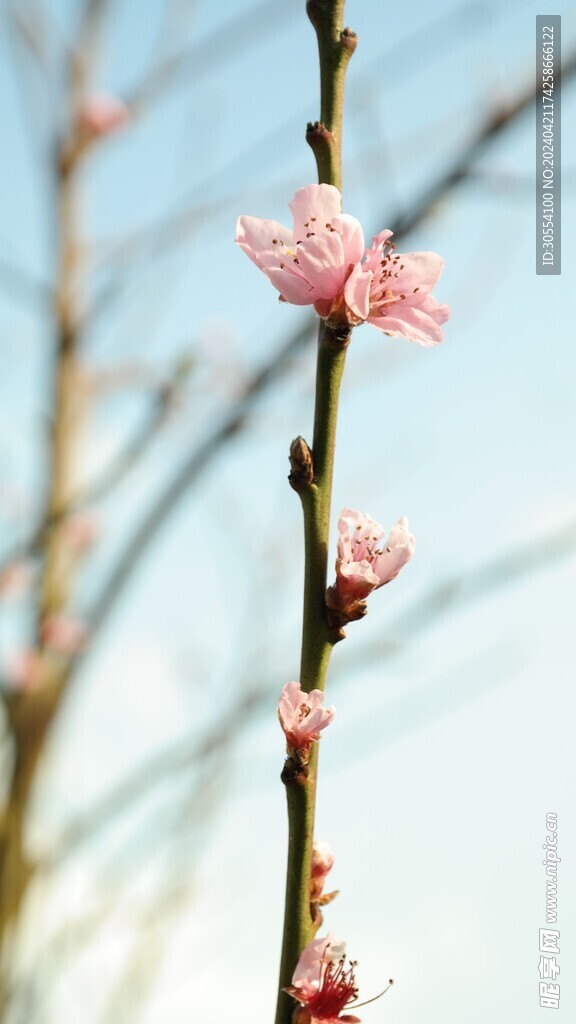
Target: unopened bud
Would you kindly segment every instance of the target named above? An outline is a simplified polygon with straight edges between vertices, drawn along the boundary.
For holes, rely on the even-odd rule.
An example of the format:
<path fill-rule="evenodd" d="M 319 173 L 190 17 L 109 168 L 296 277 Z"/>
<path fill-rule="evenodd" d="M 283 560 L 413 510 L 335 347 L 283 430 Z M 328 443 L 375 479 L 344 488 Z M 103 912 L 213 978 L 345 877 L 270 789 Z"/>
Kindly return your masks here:
<path fill-rule="evenodd" d="M 357 34 L 347 27 L 342 31 L 340 39 L 343 49 L 347 50 L 350 56 L 354 53 L 357 45 Z"/>
<path fill-rule="evenodd" d="M 288 478 L 290 483 L 294 490 L 298 491 L 309 485 L 314 480 L 314 471 L 312 454 L 306 441 L 300 435 L 291 442 L 289 458 L 291 470 Z"/>

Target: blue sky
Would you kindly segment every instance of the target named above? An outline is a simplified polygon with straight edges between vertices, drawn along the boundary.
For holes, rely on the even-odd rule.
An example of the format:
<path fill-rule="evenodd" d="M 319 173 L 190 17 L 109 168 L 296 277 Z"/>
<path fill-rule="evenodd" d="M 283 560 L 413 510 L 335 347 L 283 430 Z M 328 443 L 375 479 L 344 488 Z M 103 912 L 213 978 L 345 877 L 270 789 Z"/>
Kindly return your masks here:
<path fill-rule="evenodd" d="M 336 724 L 323 738 L 317 833 L 335 849 L 334 887 L 342 893 L 324 916 L 357 960 L 364 999 L 395 977 L 394 991 L 363 1012 L 366 1022 L 538 1021 L 538 931 L 543 921 L 545 813 L 557 811 L 562 845 L 560 1021 L 573 1019 L 575 1002 L 565 980 L 575 952 L 569 917 L 575 837 L 571 815 L 575 565 L 573 555 L 441 615 L 428 630 L 411 629 L 411 608 L 430 589 L 575 520 L 573 247 L 576 89 L 572 81 L 563 94 L 563 273 L 554 279 L 534 275 L 534 116 L 530 108 L 483 155 L 473 176 L 447 195 L 399 248 L 438 250 L 447 264 L 436 294 L 453 308 L 442 345 L 429 350 L 360 327 L 350 345 L 340 415 L 333 511 L 352 504 L 388 525 L 405 513 L 417 538 L 417 556 L 395 584 L 373 596 L 367 620 L 353 625 L 333 660 Z M 38 892 L 38 922 L 22 960 L 34 960 L 64 915 L 84 915 L 103 896 L 114 900 L 116 912 L 85 955 L 63 963 L 42 1024 L 98 1023 L 151 891 L 172 871 L 190 884 L 170 930 L 148 935 L 154 967 L 148 1003 L 133 1016 L 128 995 L 114 1010 L 114 1022 L 239 1021 L 270 1020 L 276 983 L 285 849 L 285 810 L 278 780 L 283 748 L 274 710 L 280 688 L 298 673 L 302 559 L 300 509 L 285 481 L 290 438 L 311 433 L 313 358 L 309 348 L 257 406 L 247 429 L 224 450 L 177 509 L 143 561 L 80 678 L 55 734 L 35 813 L 32 841 L 48 849 L 59 827 L 156 750 L 215 721 L 243 686 L 269 682 L 270 696 L 261 716 L 237 740 L 206 824 L 188 833 L 183 805 L 191 773 L 162 785 L 147 806 L 61 869 L 50 890 Z M 232 243 L 239 213 L 286 220 L 293 191 L 315 178 L 302 131 L 318 113 L 316 43 L 301 2 L 262 38 L 203 56 L 200 69 L 91 160 L 85 171 L 84 212 L 87 236 L 108 241 L 190 206 L 204 212 L 196 230 L 165 258 L 113 269 L 126 285 L 126 297 L 85 336 L 87 369 L 139 363 L 158 371 L 185 348 L 197 356 L 187 399 L 142 467 L 99 511 L 106 530 L 77 596 L 80 611 L 150 496 L 210 427 L 240 381 L 302 322 L 302 310 L 277 303 L 276 293 Z M 533 79 L 536 5 L 530 2 L 389 5 L 348 0 L 347 21 L 360 38 L 349 70 L 344 143 L 344 207 L 371 231 L 386 227 L 444 169 L 488 113 L 513 98 Z M 39 493 L 47 400 L 44 370 L 51 332 L 40 306 L 24 308 L 8 285 L 1 293 L 2 427 L 0 470 L 7 497 L 33 509 Z M 0 204 L 0 245 L 12 261 L 48 281 L 52 272 L 49 194 L 41 148 L 52 100 L 35 101 L 33 134 L 23 116 L 11 64 L 2 62 L 7 162 Z M 162 4 L 111 3 L 95 86 L 129 95 L 150 57 Z M 113 391 L 93 409 L 81 450 L 84 475 L 102 465 L 144 413 L 142 395 Z M 178 45 L 198 44 L 253 4 L 175 4 Z M 181 842 L 175 866 L 154 851 L 158 828 L 173 812 Z M 25 636 L 26 608 L 7 610 L 1 635 L 7 651 Z M 400 622 L 405 643 L 392 656 L 363 658 L 363 650 L 396 638 Z M 562 2 L 564 53 L 576 44 L 576 14 Z M 56 0 L 50 5 L 66 34 L 78 6 Z M 122 862 L 136 846 L 138 869 L 122 875 Z M 107 278 L 91 275 L 85 293 L 96 294 Z M 19 531 L 6 512 L 5 537 Z"/>

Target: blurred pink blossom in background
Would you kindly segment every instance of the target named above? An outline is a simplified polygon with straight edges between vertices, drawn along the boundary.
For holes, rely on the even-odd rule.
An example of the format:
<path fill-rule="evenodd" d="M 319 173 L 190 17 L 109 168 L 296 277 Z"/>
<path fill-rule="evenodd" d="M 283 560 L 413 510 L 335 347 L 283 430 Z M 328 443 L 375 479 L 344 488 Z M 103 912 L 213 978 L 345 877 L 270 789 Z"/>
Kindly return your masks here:
<path fill-rule="evenodd" d="M 79 108 L 77 120 L 79 130 L 82 134 L 93 137 L 102 136 L 118 130 L 130 120 L 130 112 L 127 106 L 115 96 L 104 93 L 93 93 L 85 98 Z"/>
<path fill-rule="evenodd" d="M 57 653 L 68 655 L 74 654 L 84 649 L 88 639 L 88 632 L 84 623 L 80 620 L 61 613 L 47 617 L 42 624 L 41 631 L 41 641 L 43 646 Z"/>

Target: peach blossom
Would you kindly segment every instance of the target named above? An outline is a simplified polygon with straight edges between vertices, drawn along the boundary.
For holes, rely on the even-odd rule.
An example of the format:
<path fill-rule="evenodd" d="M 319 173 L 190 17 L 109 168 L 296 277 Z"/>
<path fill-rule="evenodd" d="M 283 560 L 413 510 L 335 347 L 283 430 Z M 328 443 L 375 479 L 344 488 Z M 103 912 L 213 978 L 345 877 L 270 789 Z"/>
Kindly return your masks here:
<path fill-rule="evenodd" d="M 365 600 L 370 593 L 394 579 L 406 563 L 412 558 L 415 547 L 415 539 L 409 531 L 409 525 L 406 517 L 399 518 L 384 542 L 385 532 L 380 524 L 366 514 L 347 508 L 342 511 L 338 521 L 339 535 L 336 568 L 336 582 L 327 590 L 327 605 L 343 623 L 362 617 L 366 612 Z"/>
<path fill-rule="evenodd" d="M 283 687 L 278 707 L 278 715 L 281 726 L 284 731 L 289 749 L 301 751 L 310 749 L 311 744 L 319 739 L 319 733 L 331 723 L 336 712 L 334 707 L 323 708 L 324 693 L 316 688 L 309 693 L 302 692 L 300 682 L 290 682 Z"/>
<path fill-rule="evenodd" d="M 293 230 L 273 220 L 242 216 L 237 221 L 236 242 L 278 290 L 283 301 L 299 305 L 312 305 L 319 316 L 333 324 L 345 323 L 356 326 L 364 322 L 371 323 L 386 334 L 399 335 L 424 345 L 431 345 L 442 340 L 441 325 L 449 318 L 449 307 L 438 302 L 431 294 L 445 263 L 437 254 L 430 252 L 396 253 L 390 230 L 383 231 L 373 238 L 372 246 L 365 250 L 362 227 L 354 217 L 341 213 L 341 194 L 333 185 L 321 184 L 300 188 L 289 205 L 293 216 Z"/>

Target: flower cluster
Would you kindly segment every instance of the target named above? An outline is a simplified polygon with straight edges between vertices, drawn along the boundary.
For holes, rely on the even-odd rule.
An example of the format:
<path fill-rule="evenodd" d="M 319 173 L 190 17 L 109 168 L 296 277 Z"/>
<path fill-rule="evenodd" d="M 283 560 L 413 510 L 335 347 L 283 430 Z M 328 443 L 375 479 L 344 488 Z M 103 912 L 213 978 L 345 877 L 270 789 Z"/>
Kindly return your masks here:
<path fill-rule="evenodd" d="M 396 254 L 391 231 L 385 230 L 375 236 L 371 247 L 366 250 L 361 225 L 355 218 L 341 213 L 341 196 L 338 189 L 328 184 L 313 185 L 298 189 L 290 205 L 293 218 L 293 231 L 276 221 L 244 216 L 238 217 L 236 241 L 253 262 L 261 269 L 278 291 L 282 300 L 297 305 L 312 305 L 319 316 L 334 325 L 344 323 L 355 326 L 367 321 L 388 335 L 398 335 L 427 346 L 442 341 L 441 325 L 449 318 L 449 307 L 438 302 L 431 293 L 443 270 L 444 260 L 432 251 Z"/>
<path fill-rule="evenodd" d="M 412 557 L 415 547 L 415 539 L 409 531 L 407 518 L 400 517 L 384 542 L 385 532 L 380 524 L 366 514 L 347 508 L 342 511 L 338 523 L 339 533 L 335 583 L 327 590 L 326 601 L 334 623 L 340 626 L 362 617 L 366 612 L 366 598 L 370 593 L 394 579 L 403 567 Z"/>
<path fill-rule="evenodd" d="M 293 975 L 292 985 L 285 990 L 299 1002 L 304 1012 L 297 1018 L 300 1024 L 316 1024 L 320 1022 L 327 1024 L 351 1024 L 360 1020 L 356 1016 L 341 1013 L 357 996 L 357 989 L 354 971 L 355 965 L 352 961 L 346 968 L 345 951 L 345 944 L 334 939 L 332 933 L 324 937 L 315 939 L 303 950 Z"/>

